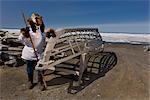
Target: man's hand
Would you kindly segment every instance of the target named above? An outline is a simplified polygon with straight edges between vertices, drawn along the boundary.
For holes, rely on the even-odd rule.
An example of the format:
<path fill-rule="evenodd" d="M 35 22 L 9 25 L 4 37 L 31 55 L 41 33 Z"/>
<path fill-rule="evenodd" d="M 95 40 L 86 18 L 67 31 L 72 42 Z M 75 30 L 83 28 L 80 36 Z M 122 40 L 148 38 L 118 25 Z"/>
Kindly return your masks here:
<path fill-rule="evenodd" d="M 55 30 L 51 28 L 49 28 L 49 29 L 45 31 L 46 35 L 47 38 L 54 37 L 56 37 Z"/>
<path fill-rule="evenodd" d="M 25 38 L 29 38 L 30 36 L 29 31 L 29 27 L 25 27 L 27 28 L 21 28 L 20 31 Z"/>
<path fill-rule="evenodd" d="M 30 31 L 29 27 L 26 27 L 26 31 L 29 32 Z"/>

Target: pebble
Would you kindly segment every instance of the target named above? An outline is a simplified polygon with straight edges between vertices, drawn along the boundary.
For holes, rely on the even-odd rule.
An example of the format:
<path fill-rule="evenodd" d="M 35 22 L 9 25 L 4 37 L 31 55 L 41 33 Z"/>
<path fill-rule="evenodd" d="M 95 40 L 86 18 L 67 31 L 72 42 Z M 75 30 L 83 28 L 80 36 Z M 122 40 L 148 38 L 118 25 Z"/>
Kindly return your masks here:
<path fill-rule="evenodd" d="M 100 97 L 99 93 L 97 96 Z"/>

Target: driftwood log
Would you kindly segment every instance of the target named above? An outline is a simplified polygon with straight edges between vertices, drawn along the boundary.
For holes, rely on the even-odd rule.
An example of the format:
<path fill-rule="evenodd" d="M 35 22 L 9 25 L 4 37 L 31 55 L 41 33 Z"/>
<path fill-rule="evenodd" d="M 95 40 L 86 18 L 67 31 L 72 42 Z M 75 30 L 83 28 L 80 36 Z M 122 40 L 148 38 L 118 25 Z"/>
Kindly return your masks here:
<path fill-rule="evenodd" d="M 1 67 L 3 65 L 7 65 L 13 67 L 15 66 L 16 67 L 20 66 L 24 64 L 24 62 L 21 58 L 21 54 L 23 46 L 23 45 L 18 39 L 18 35 L 20 34 L 14 33 L 9 33 L 8 31 L 4 31 L 0 30 L 0 63 Z"/>

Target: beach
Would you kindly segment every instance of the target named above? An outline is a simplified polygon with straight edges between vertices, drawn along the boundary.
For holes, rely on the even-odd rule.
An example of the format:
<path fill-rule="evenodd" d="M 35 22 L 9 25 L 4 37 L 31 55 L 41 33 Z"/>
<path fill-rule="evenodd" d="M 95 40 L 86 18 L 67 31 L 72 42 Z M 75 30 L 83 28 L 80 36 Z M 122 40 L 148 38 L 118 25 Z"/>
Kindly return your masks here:
<path fill-rule="evenodd" d="M 26 65 L 18 67 L 9 67 L 5 66 L 5 67 L 0 66 L 0 76 L 1 80 L 0 85 L 1 95 L 0 93 L 1 100 L 42 100 L 40 99 L 47 100 L 149 100 L 150 98 L 150 82 L 149 84 L 150 76 L 150 53 L 149 51 L 145 51 L 144 45 L 140 44 L 115 44 L 109 43 L 104 45 L 104 52 L 113 52 L 116 56 L 117 63 L 108 71 L 103 75 L 98 77 L 92 80 L 92 78 L 94 78 L 94 74 L 91 78 L 92 81 L 86 87 L 75 94 L 72 94 L 68 93 L 68 91 L 69 85 L 72 79 L 71 79 L 64 77 L 60 77 L 49 80 L 49 82 L 53 82 L 57 84 L 51 84 L 49 85 L 47 90 L 43 91 L 40 91 L 36 86 L 31 90 L 27 89 L 26 86 L 27 81 L 26 72 Z"/>
<path fill-rule="evenodd" d="M 150 37 L 149 0 L 0 0 L 1 8 L 0 43 L 0 100 L 150 100 Z"/>

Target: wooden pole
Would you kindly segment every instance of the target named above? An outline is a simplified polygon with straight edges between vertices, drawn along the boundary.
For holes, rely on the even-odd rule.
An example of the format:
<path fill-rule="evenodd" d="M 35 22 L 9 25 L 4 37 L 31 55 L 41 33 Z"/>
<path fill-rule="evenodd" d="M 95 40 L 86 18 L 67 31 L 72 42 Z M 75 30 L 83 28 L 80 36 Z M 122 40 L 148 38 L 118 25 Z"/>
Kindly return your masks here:
<path fill-rule="evenodd" d="M 31 37 L 30 33 L 29 32 L 29 37 L 34 51 L 34 52 L 38 63 L 39 58 L 38 60 L 38 56 L 36 52 L 34 44 Z M 27 24 L 26 19 L 24 13 L 22 13 L 22 14 L 26 27 L 28 27 Z"/>

